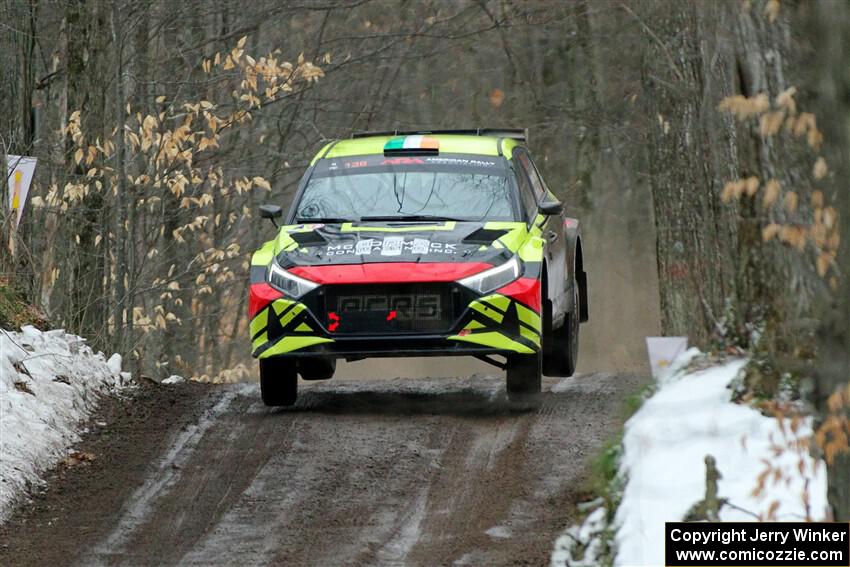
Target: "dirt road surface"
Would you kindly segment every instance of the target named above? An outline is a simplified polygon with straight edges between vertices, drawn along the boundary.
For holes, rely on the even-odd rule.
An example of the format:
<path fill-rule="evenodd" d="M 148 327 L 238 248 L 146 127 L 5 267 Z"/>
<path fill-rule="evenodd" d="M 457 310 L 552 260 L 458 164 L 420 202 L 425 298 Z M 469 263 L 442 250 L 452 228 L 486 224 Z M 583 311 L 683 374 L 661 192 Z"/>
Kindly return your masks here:
<path fill-rule="evenodd" d="M 515 405 L 505 399 L 502 378 L 479 375 L 468 378 L 303 382 L 299 403 L 292 409 L 268 409 L 261 404 L 257 385 L 146 387 L 128 400 L 107 402 L 78 449 L 95 454 L 93 463 L 59 467 L 49 475 L 47 487 L 0 529 L 0 564 L 5 565 L 400 565 L 547 565 L 555 538 L 569 525 L 590 458 L 621 424 L 623 399 L 644 383 L 640 376 L 597 373 L 566 379 L 547 379 L 537 404 Z"/>

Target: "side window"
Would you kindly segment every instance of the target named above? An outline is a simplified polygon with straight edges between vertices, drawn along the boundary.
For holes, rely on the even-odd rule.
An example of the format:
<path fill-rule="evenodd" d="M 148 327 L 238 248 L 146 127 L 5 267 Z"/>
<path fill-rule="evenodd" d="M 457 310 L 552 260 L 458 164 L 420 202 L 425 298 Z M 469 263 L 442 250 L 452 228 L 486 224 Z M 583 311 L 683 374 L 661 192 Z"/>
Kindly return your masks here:
<path fill-rule="evenodd" d="M 515 172 L 525 219 L 527 220 L 531 218 L 536 214 L 537 206 L 537 200 L 527 176 L 521 168 L 516 168 Z"/>
<path fill-rule="evenodd" d="M 536 197 L 538 201 L 543 200 L 547 192 L 545 185 L 530 157 L 527 152 L 523 151 L 519 154 L 520 163 L 530 179 Z"/>

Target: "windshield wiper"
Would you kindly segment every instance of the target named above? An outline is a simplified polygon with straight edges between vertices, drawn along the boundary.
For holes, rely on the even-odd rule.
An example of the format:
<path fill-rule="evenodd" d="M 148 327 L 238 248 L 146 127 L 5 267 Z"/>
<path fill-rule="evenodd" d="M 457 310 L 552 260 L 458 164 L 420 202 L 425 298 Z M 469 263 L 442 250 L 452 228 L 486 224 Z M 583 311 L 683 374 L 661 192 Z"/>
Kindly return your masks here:
<path fill-rule="evenodd" d="M 341 224 L 341 223 L 354 222 L 350 219 L 333 217 L 326 217 L 304 218 L 296 217 L 295 220 L 296 224 L 310 223 Z"/>
<path fill-rule="evenodd" d="M 428 215 L 384 215 L 380 216 L 365 216 L 360 218 L 360 222 L 379 221 L 457 221 L 461 222 L 469 220 L 455 217 Z"/>

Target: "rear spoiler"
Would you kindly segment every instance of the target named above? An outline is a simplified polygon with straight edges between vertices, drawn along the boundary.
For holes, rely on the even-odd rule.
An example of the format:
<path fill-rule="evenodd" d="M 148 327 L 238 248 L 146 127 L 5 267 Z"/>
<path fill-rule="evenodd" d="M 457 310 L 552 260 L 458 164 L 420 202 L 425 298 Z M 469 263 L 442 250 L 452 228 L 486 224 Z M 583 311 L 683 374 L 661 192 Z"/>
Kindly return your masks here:
<path fill-rule="evenodd" d="M 351 139 L 379 136 L 435 135 L 440 134 L 468 135 L 479 136 L 488 136 L 506 138 L 517 140 L 528 144 L 528 129 L 506 128 L 477 128 L 475 129 L 446 129 L 424 130 L 401 130 L 367 131 L 355 132 L 351 134 Z"/>

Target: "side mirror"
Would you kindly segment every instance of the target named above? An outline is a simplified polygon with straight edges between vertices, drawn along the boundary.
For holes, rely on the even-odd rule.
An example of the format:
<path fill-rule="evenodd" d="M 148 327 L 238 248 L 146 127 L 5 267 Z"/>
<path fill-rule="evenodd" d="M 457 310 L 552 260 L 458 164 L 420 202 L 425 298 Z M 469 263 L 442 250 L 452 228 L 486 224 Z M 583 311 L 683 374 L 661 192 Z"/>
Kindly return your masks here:
<path fill-rule="evenodd" d="M 558 215 L 563 212 L 564 208 L 562 202 L 555 200 L 547 200 L 539 203 L 538 205 L 538 209 L 540 213 L 547 216 L 551 216 Z"/>
<path fill-rule="evenodd" d="M 277 227 L 277 222 L 276 224 L 275 219 L 282 217 L 283 212 L 281 207 L 277 205 L 268 204 L 264 204 L 259 207 L 260 211 L 260 218 L 267 218 L 271 220 L 273 224 Z"/>

